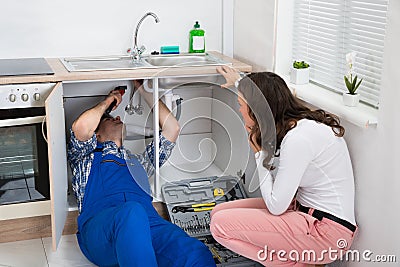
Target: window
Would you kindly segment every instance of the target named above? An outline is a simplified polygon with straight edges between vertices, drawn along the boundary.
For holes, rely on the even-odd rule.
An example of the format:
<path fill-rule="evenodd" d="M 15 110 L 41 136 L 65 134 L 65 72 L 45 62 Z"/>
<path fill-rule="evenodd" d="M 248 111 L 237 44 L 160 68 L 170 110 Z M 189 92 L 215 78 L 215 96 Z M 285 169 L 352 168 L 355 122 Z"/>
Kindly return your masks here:
<path fill-rule="evenodd" d="M 294 12 L 293 53 L 293 60 L 304 60 L 310 63 L 310 80 L 314 83 L 338 92 L 342 92 L 346 90 L 343 77 L 347 72 L 345 55 L 353 51 L 357 52 L 356 61 L 354 67 L 356 74 L 364 80 L 358 90 L 361 96 L 361 100 L 376 107 L 379 107 L 379 93 L 380 89 L 383 63 L 384 41 L 388 0 L 296 0 Z"/>

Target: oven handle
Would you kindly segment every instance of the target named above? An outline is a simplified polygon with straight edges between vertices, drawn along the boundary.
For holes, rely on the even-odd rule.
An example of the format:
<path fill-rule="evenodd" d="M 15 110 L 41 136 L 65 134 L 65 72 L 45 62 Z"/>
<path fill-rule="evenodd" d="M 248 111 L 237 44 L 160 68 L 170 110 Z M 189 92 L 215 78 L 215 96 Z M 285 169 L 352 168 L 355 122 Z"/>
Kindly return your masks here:
<path fill-rule="evenodd" d="M 18 126 L 23 125 L 34 124 L 38 123 L 42 123 L 45 118 L 45 116 L 37 116 L 33 117 L 21 118 L 10 119 L 0 120 L 0 127 Z"/>

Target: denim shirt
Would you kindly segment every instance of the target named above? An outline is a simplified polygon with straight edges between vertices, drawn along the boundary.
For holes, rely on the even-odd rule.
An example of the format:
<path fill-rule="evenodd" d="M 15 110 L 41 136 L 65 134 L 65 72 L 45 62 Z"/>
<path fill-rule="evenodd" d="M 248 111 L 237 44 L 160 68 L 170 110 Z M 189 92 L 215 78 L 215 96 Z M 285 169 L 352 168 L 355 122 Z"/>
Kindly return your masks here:
<path fill-rule="evenodd" d="M 81 212 L 86 184 L 87 184 L 94 157 L 94 151 L 97 145 L 97 139 L 95 133 L 88 141 L 79 141 L 75 136 L 74 132 L 70 129 L 71 137 L 68 147 L 68 160 L 73 173 L 72 186 L 78 205 L 79 212 Z M 154 139 L 146 148 L 144 152 L 140 154 L 132 154 L 126 149 L 123 146 L 119 147 L 112 141 L 107 141 L 103 143 L 103 150 L 102 155 L 112 154 L 122 159 L 126 160 L 130 156 L 135 156 L 141 164 L 149 177 L 153 175 L 155 170 L 154 161 L 154 152 L 155 150 Z M 160 167 L 165 163 L 171 154 L 175 144 L 164 137 L 160 131 L 159 138 L 160 141 L 159 146 L 159 163 Z"/>

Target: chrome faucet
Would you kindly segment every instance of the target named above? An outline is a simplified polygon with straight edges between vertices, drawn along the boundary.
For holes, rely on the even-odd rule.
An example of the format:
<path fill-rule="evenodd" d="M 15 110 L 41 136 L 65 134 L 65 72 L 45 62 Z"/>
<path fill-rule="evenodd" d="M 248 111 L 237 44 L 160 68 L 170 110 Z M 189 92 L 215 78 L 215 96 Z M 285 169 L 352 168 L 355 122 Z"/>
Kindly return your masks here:
<path fill-rule="evenodd" d="M 141 24 L 146 17 L 151 16 L 154 18 L 156 23 L 159 23 L 160 21 L 157 15 L 152 12 L 148 12 L 141 18 L 137 25 L 134 36 L 133 48 L 128 50 L 128 51 L 130 54 L 132 60 L 135 61 L 139 61 L 141 60 L 141 56 L 145 50 L 146 49 L 143 45 L 139 48 L 137 44 L 137 38 L 139 29 Z"/>

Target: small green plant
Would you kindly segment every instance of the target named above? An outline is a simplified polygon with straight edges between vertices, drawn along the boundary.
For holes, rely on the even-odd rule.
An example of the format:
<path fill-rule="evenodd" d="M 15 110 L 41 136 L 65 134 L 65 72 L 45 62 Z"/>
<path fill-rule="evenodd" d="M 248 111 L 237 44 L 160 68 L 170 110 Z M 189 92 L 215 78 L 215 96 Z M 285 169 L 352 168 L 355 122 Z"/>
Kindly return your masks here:
<path fill-rule="evenodd" d="M 309 64 L 303 61 L 294 61 L 293 63 L 293 67 L 297 69 L 301 69 L 308 68 L 309 66 Z"/>
<path fill-rule="evenodd" d="M 344 76 L 345 83 L 350 95 L 354 95 L 357 93 L 355 93 L 358 88 L 360 85 L 363 79 L 359 80 L 358 84 L 357 81 L 358 78 L 357 75 L 353 78 L 351 74 L 350 77 Z"/>
<path fill-rule="evenodd" d="M 349 94 L 354 95 L 356 94 L 356 91 L 360 85 L 363 80 L 364 79 L 359 80 L 357 84 L 358 76 L 354 74 L 353 66 L 355 62 L 356 52 L 352 52 L 347 54 L 346 55 L 346 61 L 349 69 L 348 74 L 344 76 L 344 80 L 349 93 Z"/>

